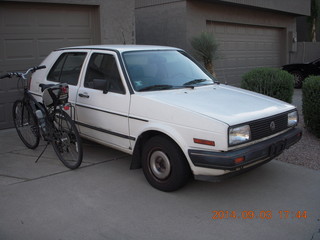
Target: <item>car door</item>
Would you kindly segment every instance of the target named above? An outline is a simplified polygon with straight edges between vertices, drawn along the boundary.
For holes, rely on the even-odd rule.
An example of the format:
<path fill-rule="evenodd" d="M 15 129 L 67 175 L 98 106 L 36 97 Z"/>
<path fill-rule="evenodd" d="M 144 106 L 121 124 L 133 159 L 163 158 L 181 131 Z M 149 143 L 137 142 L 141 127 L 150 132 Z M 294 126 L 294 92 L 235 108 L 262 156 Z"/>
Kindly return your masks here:
<path fill-rule="evenodd" d="M 128 115 L 130 98 L 130 94 L 126 87 L 123 75 L 120 66 L 117 54 L 111 51 L 92 51 L 90 55 L 83 74 L 81 83 L 77 93 L 76 108 L 76 118 L 82 136 L 86 137 L 103 144 L 110 145 L 117 148 L 121 148 L 121 150 L 130 149 L 130 140 L 128 124 Z"/>

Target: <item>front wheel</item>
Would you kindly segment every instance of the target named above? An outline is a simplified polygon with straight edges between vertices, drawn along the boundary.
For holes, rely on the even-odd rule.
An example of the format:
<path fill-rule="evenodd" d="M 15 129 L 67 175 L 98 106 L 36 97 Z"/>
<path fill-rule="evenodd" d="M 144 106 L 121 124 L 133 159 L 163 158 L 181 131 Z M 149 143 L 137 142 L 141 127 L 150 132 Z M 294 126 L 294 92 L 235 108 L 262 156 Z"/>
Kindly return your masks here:
<path fill-rule="evenodd" d="M 35 149 L 39 144 L 40 137 L 38 124 L 37 119 L 30 106 L 23 101 L 22 100 L 18 100 L 14 102 L 12 111 L 13 115 L 13 119 L 14 125 L 20 138 L 25 145 L 26 146 L 31 149 Z"/>
<path fill-rule="evenodd" d="M 144 174 L 149 183 L 154 187 L 162 191 L 166 191 L 168 192 L 177 190 L 185 185 L 189 179 L 191 174 L 190 168 L 184 155 L 180 148 L 173 141 L 166 137 L 162 136 L 155 136 L 149 140 L 145 145 L 142 152 L 142 165 Z"/>
<path fill-rule="evenodd" d="M 83 151 L 81 139 L 79 135 L 78 131 L 73 121 L 69 115 L 65 112 L 61 110 L 57 110 L 54 116 L 53 122 L 53 126 L 54 130 L 52 142 L 53 147 L 57 155 L 63 164 L 67 167 L 71 169 L 75 169 L 79 167 L 82 163 Z"/>

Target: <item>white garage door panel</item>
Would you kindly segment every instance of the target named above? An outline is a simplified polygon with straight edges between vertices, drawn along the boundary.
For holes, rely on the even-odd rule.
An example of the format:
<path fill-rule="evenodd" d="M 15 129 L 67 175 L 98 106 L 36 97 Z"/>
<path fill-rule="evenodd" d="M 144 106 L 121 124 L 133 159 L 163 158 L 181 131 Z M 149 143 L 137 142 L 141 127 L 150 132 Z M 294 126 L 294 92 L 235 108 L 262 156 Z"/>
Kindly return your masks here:
<path fill-rule="evenodd" d="M 208 22 L 207 25 L 209 31 L 213 33 L 219 44 L 218 55 L 219 59 L 215 61 L 215 65 L 217 76 L 222 82 L 227 82 L 230 84 L 239 86 L 243 74 L 257 67 L 278 67 L 282 65 L 284 60 L 284 52 L 282 36 L 283 30 L 279 28 L 271 28 L 239 24 L 215 22 Z"/>
<path fill-rule="evenodd" d="M 0 74 L 10 71 L 22 71 L 32 66 L 38 65 L 52 50 L 63 47 L 78 45 L 86 45 L 99 43 L 98 22 L 98 8 L 91 6 L 67 5 L 32 3 L 6 3 L 0 2 Z M 0 109 L 5 113 L 0 118 L 0 129 L 13 126 L 11 118 L 11 106 L 14 100 L 19 97 L 16 88 L 16 80 L 0 80 Z"/>

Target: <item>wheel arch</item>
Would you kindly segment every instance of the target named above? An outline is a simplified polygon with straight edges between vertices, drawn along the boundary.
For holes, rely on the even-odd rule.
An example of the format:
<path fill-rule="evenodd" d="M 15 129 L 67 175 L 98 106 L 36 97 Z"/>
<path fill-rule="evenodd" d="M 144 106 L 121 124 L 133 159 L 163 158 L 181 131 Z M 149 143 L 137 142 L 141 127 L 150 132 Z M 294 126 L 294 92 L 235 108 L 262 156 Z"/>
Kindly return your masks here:
<path fill-rule="evenodd" d="M 187 157 L 184 152 L 181 145 L 181 141 L 179 141 L 177 137 L 179 135 L 173 135 L 175 136 L 174 138 L 172 134 L 165 133 L 159 130 L 148 130 L 140 134 L 136 141 L 133 152 L 132 157 L 131 166 L 130 164 L 130 169 L 137 169 L 142 167 L 141 157 L 142 153 L 142 146 L 150 139 L 155 136 L 163 136 L 167 138 L 176 144 L 184 155 L 185 155 L 187 162 Z"/>

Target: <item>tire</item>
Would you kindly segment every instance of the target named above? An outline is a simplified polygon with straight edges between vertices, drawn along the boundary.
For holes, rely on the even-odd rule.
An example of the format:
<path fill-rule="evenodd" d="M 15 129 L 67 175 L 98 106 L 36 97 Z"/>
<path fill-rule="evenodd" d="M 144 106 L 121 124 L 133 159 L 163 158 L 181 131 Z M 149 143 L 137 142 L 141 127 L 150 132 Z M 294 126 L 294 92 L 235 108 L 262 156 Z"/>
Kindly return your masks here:
<path fill-rule="evenodd" d="M 53 147 L 57 155 L 63 164 L 70 169 L 76 169 L 81 165 L 83 156 L 83 149 L 81 139 L 75 124 L 69 115 L 65 112 L 61 110 L 57 110 L 55 114 L 53 123 L 54 131 L 52 142 Z"/>
<path fill-rule="evenodd" d="M 168 192 L 177 190 L 185 185 L 188 181 L 190 179 L 191 173 L 188 163 L 183 153 L 176 143 L 166 137 L 162 136 L 155 136 L 148 140 L 143 148 L 142 153 L 142 166 L 144 174 L 148 182 L 154 187 L 162 191 Z"/>
<path fill-rule="evenodd" d="M 14 125 L 20 138 L 27 148 L 34 149 L 39 145 L 40 135 L 39 128 L 37 119 L 31 108 L 28 104 L 25 104 L 22 100 L 18 100 L 14 102 L 12 112 Z"/>
<path fill-rule="evenodd" d="M 294 76 L 294 87 L 297 88 L 301 88 L 303 83 L 304 78 L 303 74 L 299 71 L 291 71 L 293 72 L 289 72 Z"/>

